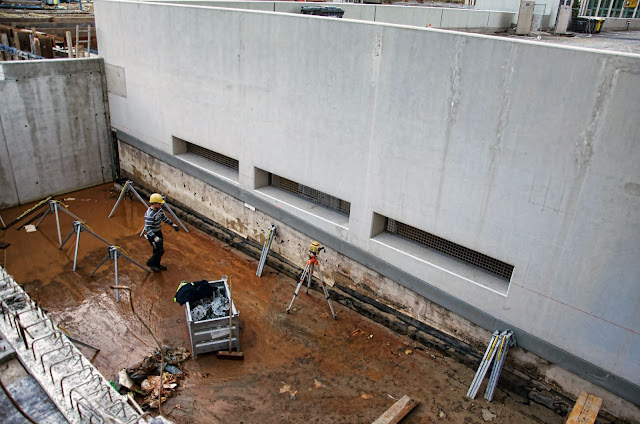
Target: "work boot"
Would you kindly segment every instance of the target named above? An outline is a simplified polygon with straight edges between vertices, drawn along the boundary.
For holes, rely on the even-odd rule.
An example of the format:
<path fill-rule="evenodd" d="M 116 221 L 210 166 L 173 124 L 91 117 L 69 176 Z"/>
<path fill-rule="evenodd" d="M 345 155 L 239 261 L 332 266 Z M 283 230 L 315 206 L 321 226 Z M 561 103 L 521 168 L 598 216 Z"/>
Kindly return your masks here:
<path fill-rule="evenodd" d="M 154 272 L 159 272 L 161 269 L 159 267 L 153 266 L 149 266 L 150 269 Z"/>
<path fill-rule="evenodd" d="M 167 267 L 163 265 L 159 265 L 158 269 L 159 268 L 161 270 L 167 270 Z"/>

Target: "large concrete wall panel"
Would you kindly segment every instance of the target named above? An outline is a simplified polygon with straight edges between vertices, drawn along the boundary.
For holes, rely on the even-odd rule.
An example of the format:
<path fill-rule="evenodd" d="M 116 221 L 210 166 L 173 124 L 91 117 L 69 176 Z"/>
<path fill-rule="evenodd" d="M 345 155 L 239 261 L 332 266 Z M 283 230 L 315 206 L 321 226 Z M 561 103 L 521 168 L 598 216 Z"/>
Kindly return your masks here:
<path fill-rule="evenodd" d="M 53 194 L 62 193 L 106 182 L 112 178 L 112 156 L 109 144 L 108 120 L 103 88 L 103 67 L 101 59 L 22 62 L 6 62 L 1 65 L 3 78 L 0 82 L 0 108 L 3 112 L 0 117 L 4 136 L 3 150 L 7 151 L 7 157 L 2 164 L 4 172 L 6 163 L 10 163 L 11 176 L 6 181 L 14 181 L 17 197 L 2 197 L 0 207 L 37 200 Z"/>
<path fill-rule="evenodd" d="M 486 28 L 488 25 L 489 13 L 488 11 L 474 10 L 474 11 L 458 9 L 442 9 L 442 18 L 441 27 L 449 29 L 458 29 L 462 28 L 466 29 L 481 28 Z"/>
<path fill-rule="evenodd" d="M 170 155 L 174 136 L 240 160 L 241 175 L 235 189 L 272 203 L 273 199 L 256 189 L 255 167 L 352 202 L 347 224 L 338 224 L 282 201 L 275 204 L 339 240 L 346 246 L 372 254 L 385 267 L 401 269 L 417 279 L 405 284 L 418 293 L 446 293 L 455 312 L 467 317 L 476 314 L 486 328 L 491 319 L 521 328 L 523 344 L 542 357 L 551 345 L 559 357 L 567 353 L 600 367 L 636 389 L 617 394 L 638 400 L 640 374 L 626 347 L 638 347 L 637 266 L 630 260 L 640 247 L 635 229 L 640 216 L 637 212 L 640 152 L 635 147 L 639 131 L 631 114 L 640 81 L 640 57 L 551 46 L 540 43 L 453 32 L 315 17 L 99 0 L 95 6 L 102 53 L 107 63 L 125 69 L 127 98 L 111 94 L 112 126 Z M 376 214 L 392 218 L 515 266 L 511 282 L 500 282 L 389 234 L 377 234 Z M 140 31 L 150 34 L 170 48 L 161 55 L 126 41 Z M 168 27 L 182 27 L 193 44 L 174 45 Z M 600 346 L 596 334 L 610 334 L 607 347 Z M 172 58 L 192 51 L 188 65 Z M 611 286 L 626 296 L 602 295 Z M 211 46 L 206 55 L 199 53 L 202 45 Z"/>
<path fill-rule="evenodd" d="M 377 6 L 375 20 L 376 22 L 415 26 L 422 27 L 426 27 L 430 24 L 434 27 L 441 27 L 443 9 L 439 8 L 388 6 Z"/>

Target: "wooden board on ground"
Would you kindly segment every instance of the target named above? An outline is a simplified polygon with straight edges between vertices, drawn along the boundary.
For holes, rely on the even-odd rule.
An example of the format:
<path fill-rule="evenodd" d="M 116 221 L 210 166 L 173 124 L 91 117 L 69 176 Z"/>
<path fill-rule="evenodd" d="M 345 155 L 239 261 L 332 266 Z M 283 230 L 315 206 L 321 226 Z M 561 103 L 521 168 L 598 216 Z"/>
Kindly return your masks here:
<path fill-rule="evenodd" d="M 565 423 L 568 424 L 591 424 L 595 422 L 600 408 L 602 404 L 602 399 L 593 395 L 583 392 L 582 391 Z"/>
<path fill-rule="evenodd" d="M 377 419 L 372 424 L 393 424 L 397 423 L 405 417 L 411 410 L 417 406 L 417 402 L 412 399 L 409 396 L 405 395 L 393 405 L 383 414 Z"/>

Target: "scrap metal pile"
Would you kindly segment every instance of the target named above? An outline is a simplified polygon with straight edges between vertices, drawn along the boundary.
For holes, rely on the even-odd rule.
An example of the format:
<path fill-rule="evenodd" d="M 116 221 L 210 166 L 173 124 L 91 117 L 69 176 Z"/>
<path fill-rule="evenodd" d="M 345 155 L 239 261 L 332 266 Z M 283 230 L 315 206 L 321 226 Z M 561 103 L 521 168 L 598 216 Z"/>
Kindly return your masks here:
<path fill-rule="evenodd" d="M 229 301 L 226 295 L 224 287 L 218 287 L 213 293 L 213 297 L 206 297 L 193 302 L 193 305 L 191 309 L 191 315 L 194 321 L 199 321 L 206 320 L 228 316 L 229 314 Z"/>
<path fill-rule="evenodd" d="M 162 403 L 175 394 L 179 380 L 185 376 L 179 365 L 191 356 L 190 352 L 183 348 L 170 347 L 164 346 L 164 371 L 160 377 L 161 356 L 158 348 L 153 354 L 146 357 L 140 362 L 129 368 L 121 369 L 112 383 L 113 387 L 121 394 L 130 394 L 144 410 L 157 409 L 160 386 L 160 378 L 162 378 Z"/>

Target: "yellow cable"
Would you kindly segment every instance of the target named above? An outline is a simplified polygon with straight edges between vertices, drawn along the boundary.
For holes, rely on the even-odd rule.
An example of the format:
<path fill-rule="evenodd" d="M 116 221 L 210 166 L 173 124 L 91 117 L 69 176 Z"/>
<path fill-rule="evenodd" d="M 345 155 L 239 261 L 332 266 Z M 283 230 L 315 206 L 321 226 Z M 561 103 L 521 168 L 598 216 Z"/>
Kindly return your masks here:
<path fill-rule="evenodd" d="M 15 221 L 19 220 L 20 219 L 32 211 L 50 200 L 51 200 L 51 197 L 50 196 L 45 199 L 41 201 L 37 204 L 31 208 L 22 213 L 19 217 L 14 220 Z"/>

